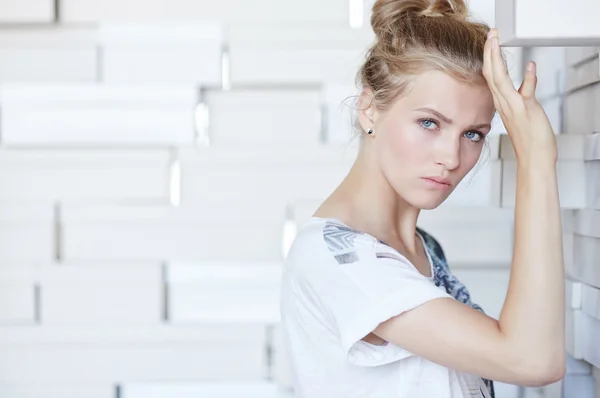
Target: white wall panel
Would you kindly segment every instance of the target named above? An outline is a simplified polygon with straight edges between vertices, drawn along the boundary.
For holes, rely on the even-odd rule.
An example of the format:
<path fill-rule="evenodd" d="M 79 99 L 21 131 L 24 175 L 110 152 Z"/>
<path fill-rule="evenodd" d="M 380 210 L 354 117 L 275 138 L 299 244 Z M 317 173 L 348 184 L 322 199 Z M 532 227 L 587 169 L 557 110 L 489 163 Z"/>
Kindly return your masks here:
<path fill-rule="evenodd" d="M 99 45 L 102 51 L 100 76 L 103 82 L 114 83 L 147 83 L 194 84 L 214 86 L 220 86 L 222 75 L 223 32 L 220 25 L 213 23 L 108 23 L 99 25 Z"/>
<path fill-rule="evenodd" d="M 96 47 L 95 31 L 90 28 L 74 28 L 37 27 L 26 29 L 0 29 L 0 82 L 91 82 L 96 80 L 98 72 L 97 67 L 98 57 Z"/>
<path fill-rule="evenodd" d="M 486 314 L 498 320 L 507 294 L 510 275 L 510 269 L 490 270 L 468 270 L 460 269 L 458 270 L 453 270 L 453 274 L 466 286 L 470 293 L 472 301 L 482 307 Z"/>
<path fill-rule="evenodd" d="M 570 91 L 579 89 L 592 84 L 600 82 L 600 58 L 597 53 L 596 56 L 576 65 L 567 68 L 566 81 L 566 88 Z"/>
<path fill-rule="evenodd" d="M 565 125 L 565 129 L 564 133 L 571 134 L 590 134 L 600 132 L 600 112 L 595 111 L 600 108 L 600 84 L 594 84 L 569 93 L 565 99 L 565 109 L 564 113 Z"/>
<path fill-rule="evenodd" d="M 566 66 L 575 66 L 582 63 L 589 61 L 597 56 L 600 51 L 600 47 L 594 46 L 588 46 L 580 47 L 575 46 L 571 47 L 565 47 Z"/>
<path fill-rule="evenodd" d="M 511 264 L 513 243 L 513 222 L 514 216 L 512 210 L 487 207 L 454 206 L 449 204 L 444 204 L 436 209 L 421 212 L 418 222 L 418 226 L 435 237 L 442 246 L 450 266 L 454 269 L 465 267 L 488 267 L 492 268 L 497 267 L 507 268 Z M 477 236 L 477 241 L 473 240 L 473 236 Z"/>
<path fill-rule="evenodd" d="M 0 154 L 0 198 L 4 200 L 17 201 L 21 200 L 50 203 L 56 201 L 94 201 L 145 200 L 166 201 L 168 194 L 169 151 L 165 150 L 145 150 L 137 151 L 121 150 L 55 151 L 33 150 L 2 150 Z"/>
<path fill-rule="evenodd" d="M 334 144 L 358 146 L 360 139 L 357 131 L 355 131 L 355 120 L 358 114 L 358 100 L 360 92 L 355 85 L 342 85 L 328 84 L 323 86 L 322 91 L 322 103 L 325 140 L 328 144 Z"/>
<path fill-rule="evenodd" d="M 321 106 L 319 89 L 294 89 L 278 88 L 276 89 L 244 89 L 229 91 L 207 91 L 204 100 L 209 110 L 209 127 L 208 138 L 211 145 L 242 146 L 254 145 L 267 146 L 277 148 L 278 146 L 317 145 L 321 139 Z"/>
<path fill-rule="evenodd" d="M 168 286 L 168 307 L 169 321 L 177 323 L 202 322 L 243 322 L 273 324 L 278 323 L 280 318 L 279 305 L 279 299 L 281 272 L 281 264 L 277 263 L 269 264 L 255 264 L 251 263 L 233 264 L 169 264 L 167 280 Z"/>
<path fill-rule="evenodd" d="M 194 111 L 198 100 L 195 88 L 161 86 L 101 85 L 24 85 L 13 84 L 0 87 L 0 102 L 3 114 L 0 126 L 4 144 L 16 146 L 98 146 L 121 145 L 163 146 L 192 144 L 195 138 Z"/>
<path fill-rule="evenodd" d="M 273 150 L 269 148 L 243 149 L 224 149 L 215 147 L 181 152 L 182 182 L 182 203 L 194 203 L 207 200 L 236 200 L 240 197 L 260 201 L 267 197 L 269 202 L 284 207 L 287 202 L 302 199 L 324 199 L 338 186 L 348 173 L 354 161 L 355 151 L 336 148 L 290 149 Z"/>
<path fill-rule="evenodd" d="M 55 17 L 54 0 L 2 0 L 0 3 L 0 23 L 24 23 L 47 22 L 52 22 Z"/>
<path fill-rule="evenodd" d="M 90 346 L 96 345 L 107 346 L 130 346 L 137 345 L 149 346 L 179 344 L 202 346 L 213 344 L 224 347 L 264 347 L 267 336 L 267 330 L 264 324 L 238 323 L 205 323 L 193 325 L 175 326 L 167 323 L 163 323 L 154 325 L 144 324 L 115 325 L 55 324 L 48 325 L 43 323 L 34 328 L 28 325 L 19 325 L 9 328 L 0 328 L 0 347 L 22 347 L 43 345 L 57 347 L 67 345 Z"/>
<path fill-rule="evenodd" d="M 21 384 L 7 383 L 0 384 L 0 396 L 7 398 L 115 398 L 115 386 L 110 383 L 98 384 L 82 384 L 75 381 L 71 382 L 58 384 L 53 383 L 44 384 L 36 383 L 25 383 Z"/>
<path fill-rule="evenodd" d="M 528 46 L 548 46 L 555 45 L 572 46 L 595 45 L 600 44 L 600 29 L 597 23 L 596 16 L 600 14 L 600 3 L 593 0 L 574 0 L 568 3 L 560 0 L 509 0 L 505 1 L 496 1 L 495 17 L 500 33 L 501 44 Z M 540 10 L 544 10 L 544 18 L 539 17 Z"/>
<path fill-rule="evenodd" d="M 66 260 L 147 260 L 170 261 L 279 261 L 281 254 L 281 233 L 283 225 L 283 210 L 272 211 L 268 203 L 248 203 L 232 202 L 228 204 L 213 202 L 204 206 L 186 206 L 179 208 L 164 206 L 66 206 L 63 213 L 63 239 L 62 252 Z"/>
<path fill-rule="evenodd" d="M 5 325 L 32 324 L 37 321 L 36 304 L 36 283 L 37 279 L 36 268 L 31 266 L 25 266 L 21 264 L 18 266 L 14 265 L 7 267 L 0 268 L 0 325 L 7 326 Z"/>
<path fill-rule="evenodd" d="M 41 316 L 43 324 L 53 324 L 62 323 L 95 325 L 109 323 L 120 325 L 138 323 L 156 324 L 162 320 L 163 288 L 161 270 L 158 265 L 133 266 L 125 264 L 115 265 L 106 264 L 101 266 L 83 266 L 65 265 L 45 267 L 41 280 Z"/>
<path fill-rule="evenodd" d="M 265 373 L 265 345 L 246 346 L 232 345 L 225 343 L 211 342 L 203 345 L 175 343 L 146 345 L 136 343 L 125 345 L 87 345 L 67 344 L 59 346 L 45 345 L 15 346 L 11 347 L 5 346 L 0 347 L 0 383 L 68 383 L 75 380 L 79 383 L 113 383 L 117 381 L 151 381 L 155 380 L 170 381 L 201 380 L 262 380 Z"/>
<path fill-rule="evenodd" d="M 583 318 L 585 315 L 579 310 L 566 309 L 566 347 L 568 354 L 572 356 L 575 359 L 583 359 L 583 349 L 584 351 L 583 342 Z"/>
<path fill-rule="evenodd" d="M 600 320 L 600 289 L 590 286 L 586 285 L 582 285 L 582 305 L 581 307 L 583 312 L 592 317 Z"/>
<path fill-rule="evenodd" d="M 261 23 L 273 21 L 282 21 L 287 23 L 308 22 L 328 22 L 336 24 L 348 23 L 348 5 L 347 0 L 331 0 L 324 2 L 317 0 L 309 0 L 299 3 L 293 0 L 257 0 L 250 2 L 246 0 L 228 0 L 216 2 L 211 0 L 154 0 L 150 2 L 142 0 L 61 0 L 61 20 L 67 22 L 126 21 L 165 20 L 169 21 L 178 20 L 219 20 L 227 22 L 250 22 Z"/>
<path fill-rule="evenodd" d="M 565 61 L 565 47 L 533 47 L 526 51 L 527 57 L 527 61 L 534 61 L 537 65 L 537 70 L 536 72 L 538 80 L 536 91 L 536 97 L 540 100 L 546 100 L 557 96 L 564 91 Z"/>
<path fill-rule="evenodd" d="M 50 261 L 55 257 L 55 227 L 54 210 L 51 205 L 35 205 L 11 203 L 5 202 L 0 208 L 0 260 L 9 260 L 13 262 L 31 262 Z"/>
<path fill-rule="evenodd" d="M 347 28 L 321 28 L 315 27 L 308 29 L 278 25 L 268 25 L 259 27 L 238 25 L 233 27 L 230 34 L 231 70 L 231 80 L 233 84 L 280 83 L 332 83 L 348 85 L 354 84 L 356 75 L 363 61 L 367 50 L 373 39 L 371 30 L 354 30 Z"/>
<path fill-rule="evenodd" d="M 239 397 L 252 398 L 292 398 L 292 395 L 287 395 L 280 391 L 277 385 L 267 382 L 232 382 L 222 383 L 207 382 L 163 383 L 151 382 L 149 383 L 126 383 L 122 386 L 120 397 L 125 398 L 169 398 L 173 397 L 184 398 L 211 397 L 209 398 L 235 398 Z"/>
<path fill-rule="evenodd" d="M 600 320 L 590 316 L 583 312 L 582 313 L 581 331 L 582 345 L 583 359 L 596 367 L 600 367 L 600 345 L 598 345 L 598 337 L 600 334 Z"/>

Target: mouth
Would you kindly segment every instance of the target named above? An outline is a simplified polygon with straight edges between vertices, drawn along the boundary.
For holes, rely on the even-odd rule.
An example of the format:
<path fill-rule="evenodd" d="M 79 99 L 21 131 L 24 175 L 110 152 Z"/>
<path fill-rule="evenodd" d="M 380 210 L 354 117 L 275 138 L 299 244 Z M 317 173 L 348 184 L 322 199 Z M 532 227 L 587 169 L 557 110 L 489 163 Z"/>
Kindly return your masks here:
<path fill-rule="evenodd" d="M 447 190 L 452 188 L 452 184 L 447 180 L 439 178 L 429 177 L 424 177 L 420 179 L 422 180 L 430 187 L 436 189 L 443 190 Z"/>

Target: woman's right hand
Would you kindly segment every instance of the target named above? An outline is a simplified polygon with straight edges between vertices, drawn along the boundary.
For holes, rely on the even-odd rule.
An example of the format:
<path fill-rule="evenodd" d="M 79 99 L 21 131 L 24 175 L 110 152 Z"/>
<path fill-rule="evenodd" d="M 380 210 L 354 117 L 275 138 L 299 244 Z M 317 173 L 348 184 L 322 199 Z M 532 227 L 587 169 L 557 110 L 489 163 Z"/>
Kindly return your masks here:
<path fill-rule="evenodd" d="M 549 120 L 544 110 L 535 97 L 537 81 L 536 72 L 536 66 L 534 62 L 529 63 L 523 82 L 519 90 L 515 89 L 509 76 L 501 54 L 497 29 L 492 29 L 489 33 L 484 52 L 483 74 L 491 90 L 495 106 L 506 128 L 516 155 L 518 164 L 529 164 L 533 162 L 556 162 L 558 157 L 556 138 Z"/>

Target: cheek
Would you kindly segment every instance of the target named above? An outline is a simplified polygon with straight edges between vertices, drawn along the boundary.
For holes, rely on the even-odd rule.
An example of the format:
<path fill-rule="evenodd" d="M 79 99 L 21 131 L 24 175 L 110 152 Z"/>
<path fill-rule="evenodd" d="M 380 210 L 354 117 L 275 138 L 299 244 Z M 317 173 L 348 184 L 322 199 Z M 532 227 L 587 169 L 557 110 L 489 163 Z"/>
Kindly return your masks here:
<path fill-rule="evenodd" d="M 397 164 L 414 163 L 422 159 L 426 159 L 430 139 L 427 131 L 415 124 L 405 123 L 400 126 L 387 130 L 389 132 L 384 138 L 381 143 L 381 150 L 388 152 L 389 156 L 393 158 Z"/>
<path fill-rule="evenodd" d="M 472 143 L 465 139 L 461 149 L 461 167 L 463 168 L 464 174 L 468 173 L 477 163 L 480 158 L 482 153 L 482 149 L 484 148 L 484 144 L 476 145 Z"/>

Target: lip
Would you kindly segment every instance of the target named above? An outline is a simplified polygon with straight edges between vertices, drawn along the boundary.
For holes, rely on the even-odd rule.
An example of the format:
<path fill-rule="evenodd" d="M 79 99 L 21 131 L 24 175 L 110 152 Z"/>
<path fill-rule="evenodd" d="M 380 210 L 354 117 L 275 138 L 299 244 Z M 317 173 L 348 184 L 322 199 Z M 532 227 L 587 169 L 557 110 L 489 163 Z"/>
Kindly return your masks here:
<path fill-rule="evenodd" d="M 424 178 L 420 178 L 428 184 L 428 185 L 438 189 L 449 189 L 453 186 L 452 185 L 448 179 L 446 179 L 438 177 L 422 177 Z"/>

